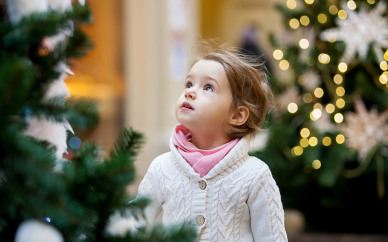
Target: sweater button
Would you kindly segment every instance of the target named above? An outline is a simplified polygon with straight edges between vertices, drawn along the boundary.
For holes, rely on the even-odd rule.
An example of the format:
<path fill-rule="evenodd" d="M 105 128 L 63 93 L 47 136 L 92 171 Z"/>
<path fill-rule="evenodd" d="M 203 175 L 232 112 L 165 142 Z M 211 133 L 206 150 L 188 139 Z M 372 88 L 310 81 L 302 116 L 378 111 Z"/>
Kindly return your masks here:
<path fill-rule="evenodd" d="M 205 181 L 201 181 L 200 183 L 199 181 L 199 185 L 200 189 L 204 190 L 204 188 L 205 190 L 207 186 Z"/>
<path fill-rule="evenodd" d="M 197 216 L 196 221 L 198 225 L 203 225 L 205 221 L 205 218 L 204 217 L 200 215 L 201 216 Z"/>

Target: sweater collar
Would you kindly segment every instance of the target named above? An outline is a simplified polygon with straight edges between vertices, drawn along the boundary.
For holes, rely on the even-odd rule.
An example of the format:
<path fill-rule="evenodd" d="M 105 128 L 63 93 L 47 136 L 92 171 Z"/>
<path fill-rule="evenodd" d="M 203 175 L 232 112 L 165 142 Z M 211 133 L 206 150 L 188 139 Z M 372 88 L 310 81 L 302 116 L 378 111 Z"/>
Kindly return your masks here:
<path fill-rule="evenodd" d="M 247 135 L 240 139 L 240 140 L 229 152 L 225 157 L 208 172 L 209 173 L 202 178 L 205 179 L 210 179 L 222 173 L 227 170 L 228 170 L 227 174 L 231 173 L 242 165 L 243 158 L 248 156 L 249 147 L 250 143 L 250 135 Z M 178 151 L 173 142 L 171 138 L 169 143 L 171 151 L 172 159 L 173 163 L 175 164 L 176 168 L 187 176 L 193 178 L 201 179 L 198 173 L 197 174 L 194 170 L 187 162 Z M 227 169 L 231 167 L 233 169 Z"/>

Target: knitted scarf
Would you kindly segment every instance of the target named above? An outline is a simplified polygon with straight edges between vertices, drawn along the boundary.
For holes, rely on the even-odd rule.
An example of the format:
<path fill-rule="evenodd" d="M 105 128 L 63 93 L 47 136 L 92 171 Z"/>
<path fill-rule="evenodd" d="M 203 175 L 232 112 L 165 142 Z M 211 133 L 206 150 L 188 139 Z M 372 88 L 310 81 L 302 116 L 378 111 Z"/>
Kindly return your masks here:
<path fill-rule="evenodd" d="M 197 148 L 191 141 L 191 134 L 189 130 L 181 124 L 174 127 L 172 135 L 172 140 L 178 151 L 182 156 L 190 165 L 200 176 L 201 178 L 205 176 L 214 166 L 222 160 L 233 147 L 237 144 L 240 139 L 235 139 L 211 150 L 202 150 Z"/>

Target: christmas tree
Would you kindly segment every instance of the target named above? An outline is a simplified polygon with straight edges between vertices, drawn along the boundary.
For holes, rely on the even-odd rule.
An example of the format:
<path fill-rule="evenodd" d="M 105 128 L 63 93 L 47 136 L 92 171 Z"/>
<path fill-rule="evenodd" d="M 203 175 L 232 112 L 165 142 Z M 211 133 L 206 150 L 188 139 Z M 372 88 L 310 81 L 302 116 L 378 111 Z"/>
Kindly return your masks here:
<path fill-rule="evenodd" d="M 388 200 L 386 191 L 388 178 L 388 94 L 388 51 L 388 23 L 386 2 L 382 0 L 343 1 L 335 0 L 287 0 L 284 4 L 276 7 L 283 14 L 286 30 L 282 36 L 270 36 L 274 48 L 273 57 L 277 60 L 281 71 L 273 75 L 278 107 L 270 116 L 267 147 L 252 153 L 268 163 L 282 194 L 282 200 L 285 207 L 298 209 L 305 215 L 307 231 L 369 233 L 388 233 L 383 222 L 388 215 Z"/>
<path fill-rule="evenodd" d="M 70 162 L 61 158 L 67 148 L 66 143 L 67 132 L 73 132 L 73 128 L 80 129 L 89 129 L 98 123 L 98 112 L 95 104 L 92 100 L 70 98 L 64 80 L 67 74 L 72 74 L 68 68 L 71 58 L 82 56 L 91 46 L 90 41 L 80 28 L 81 24 L 91 22 L 90 8 L 82 2 L 72 5 L 71 0 L 10 0 L 0 6 L 0 114 L 0 241 L 192 241 L 196 240 L 196 233 L 188 223 L 167 228 L 160 225 L 135 228 L 135 220 L 141 218 L 142 211 L 148 202 L 147 198 L 138 197 L 135 199 L 126 192 L 126 188 L 135 178 L 134 159 L 143 141 L 143 135 L 131 129 L 125 129 L 117 140 L 114 148 L 107 157 L 103 156 L 98 146 L 93 143 L 85 143 L 76 151 Z"/>

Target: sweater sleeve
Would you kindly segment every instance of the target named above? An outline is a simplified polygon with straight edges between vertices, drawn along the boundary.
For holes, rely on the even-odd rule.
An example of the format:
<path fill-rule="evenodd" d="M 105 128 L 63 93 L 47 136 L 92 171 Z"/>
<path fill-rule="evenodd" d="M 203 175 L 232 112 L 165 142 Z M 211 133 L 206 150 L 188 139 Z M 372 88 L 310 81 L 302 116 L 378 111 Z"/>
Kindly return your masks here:
<path fill-rule="evenodd" d="M 250 192 L 247 203 L 248 204 L 251 220 L 251 228 L 254 239 L 254 241 L 267 242 L 282 242 L 287 241 L 287 237 L 284 224 L 284 212 L 281 201 L 279 189 L 268 167 L 267 166 L 263 173 L 253 181 L 250 188 Z"/>

